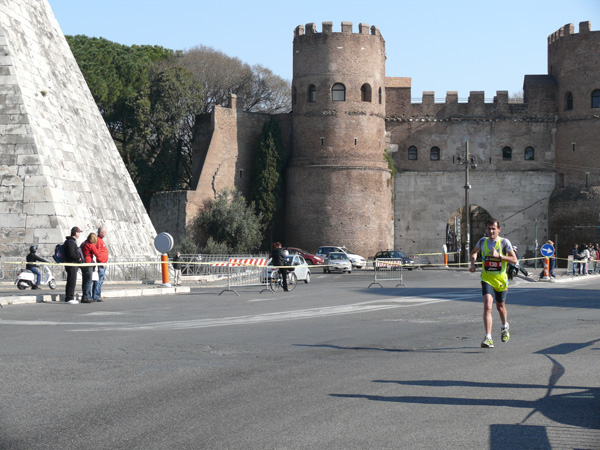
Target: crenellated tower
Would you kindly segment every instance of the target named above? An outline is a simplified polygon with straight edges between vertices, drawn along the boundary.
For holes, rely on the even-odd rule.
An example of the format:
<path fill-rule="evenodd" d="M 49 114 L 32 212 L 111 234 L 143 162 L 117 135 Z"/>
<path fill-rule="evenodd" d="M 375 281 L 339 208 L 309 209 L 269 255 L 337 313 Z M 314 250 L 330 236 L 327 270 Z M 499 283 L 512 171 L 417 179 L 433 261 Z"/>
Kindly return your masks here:
<path fill-rule="evenodd" d="M 600 223 L 597 218 L 600 211 L 600 174 L 597 169 L 600 165 L 600 31 L 591 31 L 591 23 L 586 21 L 579 24 L 579 32 L 576 34 L 574 24 L 567 24 L 548 37 L 548 73 L 553 76 L 557 83 L 557 117 L 555 137 L 556 187 L 549 204 L 550 232 L 552 236 L 557 235 L 562 236 L 564 247 L 570 247 L 573 242 L 597 240 L 596 228 Z"/>
<path fill-rule="evenodd" d="M 341 32 L 334 32 L 332 22 L 323 22 L 321 33 L 317 32 L 315 23 L 295 28 L 293 47 L 293 106 L 292 117 L 293 151 L 287 171 L 286 240 L 311 251 L 324 244 L 343 245 L 366 256 L 371 256 L 379 249 L 393 247 L 393 225 L 392 180 L 385 157 L 385 42 L 377 28 L 361 23 L 358 27 L 358 33 L 353 33 L 351 22 L 341 22 Z"/>

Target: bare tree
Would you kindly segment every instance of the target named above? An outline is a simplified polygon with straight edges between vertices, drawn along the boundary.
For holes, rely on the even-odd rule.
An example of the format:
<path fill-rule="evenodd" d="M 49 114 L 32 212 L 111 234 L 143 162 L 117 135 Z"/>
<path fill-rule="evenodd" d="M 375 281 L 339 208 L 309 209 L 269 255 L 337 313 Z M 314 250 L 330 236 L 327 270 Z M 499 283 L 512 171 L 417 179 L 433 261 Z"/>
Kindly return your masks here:
<path fill-rule="evenodd" d="M 290 110 L 291 101 L 290 96 L 291 87 L 289 82 L 276 75 L 270 70 L 260 65 L 251 66 L 237 58 L 228 56 L 222 52 L 206 46 L 198 46 L 184 52 L 179 59 L 179 63 L 193 73 L 204 86 L 204 101 L 203 112 L 209 112 L 214 105 L 226 104 L 231 93 L 236 94 L 242 103 L 244 110 L 259 112 L 286 112 Z"/>
<path fill-rule="evenodd" d="M 524 94 L 523 90 L 519 90 L 510 94 L 509 99 L 509 103 L 523 103 L 524 101 Z"/>

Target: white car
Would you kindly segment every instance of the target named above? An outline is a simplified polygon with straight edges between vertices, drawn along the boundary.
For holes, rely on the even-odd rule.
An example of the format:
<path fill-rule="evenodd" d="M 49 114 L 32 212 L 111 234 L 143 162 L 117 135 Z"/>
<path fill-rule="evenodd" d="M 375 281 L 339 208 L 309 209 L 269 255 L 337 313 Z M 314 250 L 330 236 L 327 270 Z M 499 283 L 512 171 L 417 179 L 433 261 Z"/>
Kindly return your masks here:
<path fill-rule="evenodd" d="M 286 265 L 294 267 L 294 272 L 296 275 L 298 281 L 303 281 L 308 284 L 310 281 L 311 276 L 311 272 L 308 264 L 301 255 L 290 255 L 286 257 Z M 271 278 L 271 274 L 273 270 L 272 263 L 272 259 L 267 260 L 267 271 L 269 279 Z M 266 280 L 262 279 L 261 281 L 263 282 Z"/>
<path fill-rule="evenodd" d="M 323 269 L 324 273 L 335 271 L 346 272 L 351 273 L 352 269 L 352 264 L 348 257 L 347 253 L 339 252 L 332 252 L 327 255 L 325 260 Z"/>
<path fill-rule="evenodd" d="M 354 254 L 344 247 L 336 246 L 320 246 L 316 254 L 324 258 L 331 252 L 338 252 L 345 253 L 348 257 L 351 263 L 354 268 L 361 269 L 365 267 L 367 263 L 365 258 L 357 254 Z"/>

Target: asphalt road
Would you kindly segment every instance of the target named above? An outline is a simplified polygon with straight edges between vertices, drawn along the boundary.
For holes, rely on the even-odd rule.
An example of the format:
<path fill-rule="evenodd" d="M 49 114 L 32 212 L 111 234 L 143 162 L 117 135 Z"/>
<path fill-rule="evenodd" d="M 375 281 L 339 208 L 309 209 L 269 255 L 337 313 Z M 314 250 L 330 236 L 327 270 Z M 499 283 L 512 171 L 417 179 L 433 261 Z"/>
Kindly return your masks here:
<path fill-rule="evenodd" d="M 368 289 L 374 272 L 314 276 L 310 285 L 300 284 L 292 294 L 261 292 L 256 288 L 218 294 L 220 289 L 195 289 L 188 295 L 114 299 L 102 304 L 67 305 L 56 303 L 10 306 L 0 310 L 0 449 L 539 449 L 600 449 L 600 303 L 598 292 L 600 277 L 589 277 L 573 283 L 532 283 L 519 279 L 509 292 L 507 305 L 512 338 L 505 344 L 500 343 L 498 315 L 494 310 L 494 349 L 480 349 L 483 332 L 479 274 L 421 270 L 404 273 L 405 289 L 390 282 Z"/>

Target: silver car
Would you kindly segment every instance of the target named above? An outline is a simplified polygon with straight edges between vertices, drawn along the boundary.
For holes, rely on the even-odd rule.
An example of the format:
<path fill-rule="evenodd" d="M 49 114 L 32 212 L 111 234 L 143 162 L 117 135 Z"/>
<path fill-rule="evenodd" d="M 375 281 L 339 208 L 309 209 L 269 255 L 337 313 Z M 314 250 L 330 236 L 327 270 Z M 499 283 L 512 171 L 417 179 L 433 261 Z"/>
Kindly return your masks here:
<path fill-rule="evenodd" d="M 321 246 L 317 251 L 316 255 L 325 258 L 329 253 L 334 252 L 341 252 L 346 254 L 351 263 L 354 268 L 361 269 L 365 267 L 367 262 L 365 258 L 357 254 L 350 252 L 346 247 L 340 246 Z"/>
<path fill-rule="evenodd" d="M 328 273 L 334 271 L 346 272 L 351 273 L 352 269 L 352 264 L 346 253 L 340 252 L 330 252 L 327 256 L 324 262 L 324 267 L 323 269 L 324 273 Z"/>

